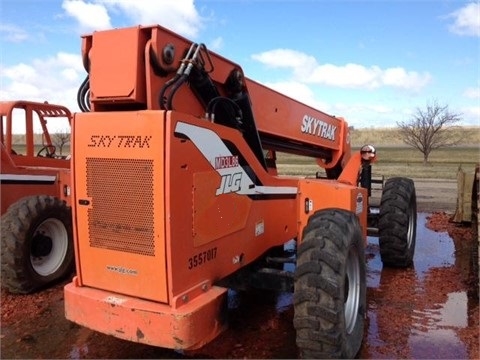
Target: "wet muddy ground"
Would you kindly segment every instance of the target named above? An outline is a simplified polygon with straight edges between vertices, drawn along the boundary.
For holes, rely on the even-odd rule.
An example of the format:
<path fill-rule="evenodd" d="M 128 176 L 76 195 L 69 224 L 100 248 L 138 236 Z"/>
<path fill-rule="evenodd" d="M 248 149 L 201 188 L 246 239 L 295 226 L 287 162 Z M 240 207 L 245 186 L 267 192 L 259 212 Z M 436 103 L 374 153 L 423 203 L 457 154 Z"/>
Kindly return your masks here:
<path fill-rule="evenodd" d="M 480 357 L 479 350 L 478 269 L 474 272 L 471 252 L 475 237 L 471 227 L 450 223 L 448 213 L 419 213 L 416 251 L 413 269 L 383 269 L 380 261 L 378 243 L 375 238 L 370 238 L 366 251 L 367 263 L 367 286 L 368 310 L 364 344 L 358 356 L 365 359 L 410 358 L 476 359 Z M 291 294 L 235 293 L 230 293 L 230 329 L 200 350 L 183 353 L 128 342 L 94 332 L 71 323 L 64 318 L 62 284 L 37 294 L 22 296 L 11 296 L 2 291 L 1 321 L 1 359 L 54 358 L 78 359 L 85 358 L 296 358 L 295 334 L 292 323 L 293 313 Z M 433 225 L 438 231 L 429 230 Z"/>
<path fill-rule="evenodd" d="M 370 238 L 366 250 L 367 272 L 367 317 L 363 345 L 358 357 L 368 359 L 402 358 L 431 359 L 479 359 L 478 244 L 478 234 L 470 224 L 463 225 L 450 222 L 451 215 L 455 209 L 455 197 L 451 191 L 455 184 L 443 185 L 449 187 L 449 191 L 427 183 L 417 184 L 418 212 L 417 243 L 413 269 L 384 269 L 381 264 L 377 238 Z M 183 353 L 124 341 L 89 330 L 67 321 L 64 316 L 63 283 L 36 294 L 26 295 L 10 295 L 1 290 L 1 359 L 59 358 L 63 359 L 102 358 L 298 358 L 293 327 L 292 294 L 260 292 L 230 293 L 230 328 L 202 349 Z M 452 199 L 442 196 L 442 203 L 439 208 L 438 195 L 449 193 Z M 431 193 L 436 188 L 437 194 Z"/>

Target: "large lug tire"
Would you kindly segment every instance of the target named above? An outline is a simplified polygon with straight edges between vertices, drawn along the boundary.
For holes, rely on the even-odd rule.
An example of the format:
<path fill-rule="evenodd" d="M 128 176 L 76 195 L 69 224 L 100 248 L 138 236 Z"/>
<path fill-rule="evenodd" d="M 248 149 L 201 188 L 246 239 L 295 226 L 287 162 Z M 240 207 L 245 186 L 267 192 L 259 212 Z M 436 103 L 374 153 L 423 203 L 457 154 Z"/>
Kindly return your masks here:
<path fill-rule="evenodd" d="M 1 218 L 1 263 L 2 285 L 12 293 L 27 294 L 41 289 L 70 275 L 74 269 L 74 257 L 71 209 L 60 199 L 50 196 L 41 195 L 23 198 L 11 206 Z"/>
<path fill-rule="evenodd" d="M 415 250 L 416 240 L 417 213 L 416 200 L 416 193 L 413 180 L 407 178 L 395 177 L 387 180 L 382 193 L 379 214 L 378 228 L 380 253 L 383 265 L 389 267 L 408 267 L 412 265 Z"/>
<path fill-rule="evenodd" d="M 309 219 L 303 233 L 303 241 L 298 245 L 294 292 L 294 326 L 296 330 L 296 341 L 302 358 L 354 358 L 360 349 L 363 340 L 366 311 L 366 271 L 364 247 L 364 241 L 358 219 L 353 213 L 340 209 L 329 209 L 316 212 Z"/>

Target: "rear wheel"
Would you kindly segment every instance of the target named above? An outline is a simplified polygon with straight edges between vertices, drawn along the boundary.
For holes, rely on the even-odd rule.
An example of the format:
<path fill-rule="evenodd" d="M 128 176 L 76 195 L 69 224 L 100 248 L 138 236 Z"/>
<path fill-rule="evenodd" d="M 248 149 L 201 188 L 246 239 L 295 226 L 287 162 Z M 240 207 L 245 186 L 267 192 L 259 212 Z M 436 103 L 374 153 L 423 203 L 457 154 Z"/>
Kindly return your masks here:
<path fill-rule="evenodd" d="M 294 321 L 297 343 L 302 358 L 354 358 L 362 344 L 366 311 L 366 278 L 364 244 L 360 226 L 357 217 L 349 211 L 338 209 L 320 210 L 311 216 L 303 233 L 303 240 L 298 247 L 295 275 L 294 308 Z"/>
<path fill-rule="evenodd" d="M 30 293 L 65 277 L 73 272 L 74 264 L 74 254 L 73 247 L 71 211 L 63 201 L 51 196 L 34 196 L 24 198 L 12 205 L 2 217 L 1 250 L 1 259 L 2 285 L 13 293 Z"/>
<path fill-rule="evenodd" d="M 397 177 L 388 179 L 385 184 L 382 194 L 379 212 L 378 230 L 379 232 L 379 241 L 381 260 L 385 266 L 396 267 L 408 267 L 412 265 L 415 250 L 416 238 L 417 211 L 416 208 L 416 194 L 413 180 L 407 178 Z"/>

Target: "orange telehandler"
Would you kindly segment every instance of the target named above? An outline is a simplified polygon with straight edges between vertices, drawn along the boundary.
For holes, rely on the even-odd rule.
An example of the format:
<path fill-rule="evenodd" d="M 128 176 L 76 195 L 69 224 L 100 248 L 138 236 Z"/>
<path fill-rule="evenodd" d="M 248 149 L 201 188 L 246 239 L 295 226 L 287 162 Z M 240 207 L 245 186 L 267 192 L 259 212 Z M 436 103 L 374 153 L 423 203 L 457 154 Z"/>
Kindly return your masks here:
<path fill-rule="evenodd" d="M 294 322 L 299 355 L 306 358 L 354 357 L 361 346 L 366 314 L 366 269 L 364 249 L 368 234 L 378 234 L 382 260 L 385 266 L 407 267 L 413 263 L 416 227 L 416 196 L 413 182 L 406 178 L 390 178 L 385 182 L 379 207 L 370 206 L 371 164 L 376 158 L 374 146 L 366 145 L 351 155 L 349 129 L 345 119 L 328 115 L 274 91 L 244 76 L 240 66 L 208 50 L 204 44 L 194 43 L 158 25 L 99 31 L 83 37 L 82 54 L 87 76 L 77 93 L 81 111 L 73 117 L 72 201 L 77 272 L 72 282 L 64 286 L 66 319 L 97 331 L 132 341 L 168 348 L 185 350 L 200 348 L 227 328 L 228 289 L 258 288 L 293 292 Z M 314 158 L 326 174 L 322 177 L 300 178 L 279 174 L 276 159 L 277 153 L 287 153 Z M 287 245 L 294 241 L 293 252 Z"/>
<path fill-rule="evenodd" d="M 70 126 L 71 112 L 64 106 L 46 103 L 19 100 L 0 102 L 0 113 L 2 120 L 0 125 L 1 141 L 1 265 L 2 285 L 12 293 L 29 293 L 47 286 L 71 274 L 74 269 L 74 256 L 73 233 L 68 193 L 70 178 L 70 162 L 68 158 L 59 154 L 53 142 L 47 120 L 58 126 Z M 37 125 L 42 144 L 37 146 L 34 132 Z M 21 137 L 19 145 L 15 143 L 15 137 Z"/>

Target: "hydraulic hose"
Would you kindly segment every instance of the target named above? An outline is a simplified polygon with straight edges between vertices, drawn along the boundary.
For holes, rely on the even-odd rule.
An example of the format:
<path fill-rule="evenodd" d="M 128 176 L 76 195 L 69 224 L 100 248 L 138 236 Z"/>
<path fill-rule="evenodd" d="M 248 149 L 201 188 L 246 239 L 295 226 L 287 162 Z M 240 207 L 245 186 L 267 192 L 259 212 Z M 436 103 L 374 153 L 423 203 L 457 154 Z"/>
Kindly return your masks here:
<path fill-rule="evenodd" d="M 167 104 L 166 109 L 168 110 L 172 110 L 173 106 L 173 97 L 177 91 L 180 87 L 182 85 L 185 83 L 188 77 L 188 75 L 186 74 L 182 74 L 175 82 L 172 87 L 172 89 L 167 99 Z"/>
<path fill-rule="evenodd" d="M 160 109 L 165 110 L 167 110 L 165 98 L 165 94 L 168 88 L 171 86 L 180 79 L 180 75 L 177 73 L 174 77 L 166 82 L 161 89 L 159 94 L 158 101 Z"/>
<path fill-rule="evenodd" d="M 90 110 L 90 99 L 89 101 L 90 92 L 89 75 L 87 75 L 85 79 L 80 86 L 78 91 L 77 94 L 77 103 L 79 107 L 82 112 L 89 112 Z"/>
<path fill-rule="evenodd" d="M 161 89 L 159 94 L 158 101 L 160 109 L 165 110 L 171 110 L 173 100 L 173 96 L 180 86 L 185 82 L 187 75 L 185 75 L 187 66 L 192 56 L 192 53 L 196 52 L 197 45 L 196 43 L 192 43 L 174 77 L 166 82 Z M 169 87 L 173 86 L 171 92 L 165 102 L 165 93 Z"/>

